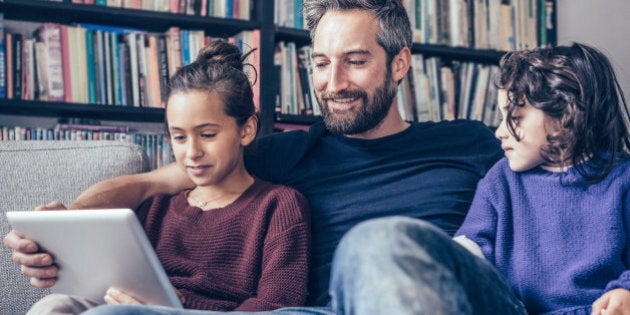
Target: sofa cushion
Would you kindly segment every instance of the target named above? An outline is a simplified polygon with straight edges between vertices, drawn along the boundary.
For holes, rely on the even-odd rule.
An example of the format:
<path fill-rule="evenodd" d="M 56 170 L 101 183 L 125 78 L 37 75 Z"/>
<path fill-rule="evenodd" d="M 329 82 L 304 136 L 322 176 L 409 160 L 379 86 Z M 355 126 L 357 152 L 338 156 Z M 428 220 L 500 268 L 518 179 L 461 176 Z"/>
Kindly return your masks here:
<path fill-rule="evenodd" d="M 57 199 L 66 204 L 72 202 L 80 193 L 93 184 L 105 179 L 120 175 L 138 173 L 148 170 L 148 159 L 141 146 L 118 141 L 0 141 L 0 234 L 4 237 L 10 229 L 4 213 L 13 210 L 31 210 L 35 207 Z M 0 310 L 5 314 L 24 314 L 33 303 L 49 292 L 48 291 L 34 288 L 29 284 L 28 279 L 20 274 L 19 267 L 12 262 L 10 251 L 3 247 L 0 256 Z"/>

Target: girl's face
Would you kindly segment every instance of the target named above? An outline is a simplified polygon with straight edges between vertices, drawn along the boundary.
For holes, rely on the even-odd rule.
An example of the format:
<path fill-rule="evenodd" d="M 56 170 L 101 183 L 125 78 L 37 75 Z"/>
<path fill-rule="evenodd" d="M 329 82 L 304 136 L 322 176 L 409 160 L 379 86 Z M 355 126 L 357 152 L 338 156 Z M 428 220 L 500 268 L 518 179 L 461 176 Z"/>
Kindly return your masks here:
<path fill-rule="evenodd" d="M 526 101 L 525 106 L 517 108 L 514 112 L 512 118 L 516 133 L 520 138 L 520 142 L 509 132 L 506 119 L 506 113 L 508 104 L 507 91 L 500 88 L 498 95 L 498 106 L 503 118 L 495 133 L 496 137 L 501 141 L 501 145 L 509 162 L 509 166 L 513 171 L 518 172 L 529 170 L 540 165 L 545 165 L 545 161 L 542 157 L 541 152 L 541 148 L 547 144 L 548 129 L 546 113 L 532 106 Z"/>
<path fill-rule="evenodd" d="M 220 185 L 227 182 L 235 176 L 239 176 L 244 169 L 243 160 L 243 147 L 249 144 L 254 139 L 256 131 L 254 118 L 249 119 L 243 126 L 238 126 L 235 119 L 227 115 L 224 110 L 224 105 L 217 93 L 202 91 L 188 91 L 186 92 L 176 92 L 169 97 L 166 112 L 166 116 L 171 139 L 173 152 L 177 163 L 189 176 L 197 186 L 205 186 Z"/>

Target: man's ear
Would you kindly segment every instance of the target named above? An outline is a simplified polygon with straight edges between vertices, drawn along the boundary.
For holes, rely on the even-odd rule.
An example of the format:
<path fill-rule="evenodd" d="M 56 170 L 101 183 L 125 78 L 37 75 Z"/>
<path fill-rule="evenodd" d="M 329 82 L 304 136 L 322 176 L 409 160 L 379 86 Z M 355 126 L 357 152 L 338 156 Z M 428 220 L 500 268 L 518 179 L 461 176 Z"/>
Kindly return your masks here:
<path fill-rule="evenodd" d="M 241 145 L 246 146 L 253 142 L 256 137 L 258 129 L 258 119 L 257 115 L 251 115 L 248 119 L 241 127 Z"/>
<path fill-rule="evenodd" d="M 408 71 L 410 67 L 411 61 L 411 52 L 409 47 L 404 47 L 393 59 L 391 64 L 392 74 L 392 78 L 396 83 L 400 83 L 400 81 L 404 78 Z"/>

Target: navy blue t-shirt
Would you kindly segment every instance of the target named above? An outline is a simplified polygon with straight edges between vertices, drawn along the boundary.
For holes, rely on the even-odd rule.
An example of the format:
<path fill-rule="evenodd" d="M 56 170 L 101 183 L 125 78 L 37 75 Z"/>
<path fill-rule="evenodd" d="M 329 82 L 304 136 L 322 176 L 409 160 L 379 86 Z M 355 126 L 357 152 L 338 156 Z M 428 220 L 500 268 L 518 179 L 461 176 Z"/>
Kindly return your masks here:
<path fill-rule="evenodd" d="M 462 222 L 472 200 L 477 183 L 487 171 L 502 155 L 498 141 L 486 126 L 478 122 L 459 120 L 460 121 L 415 123 L 402 132 L 389 136 L 372 140 L 355 139 L 329 133 L 322 123 L 314 124 L 308 132 L 295 131 L 262 137 L 251 147 L 246 155 L 246 165 L 253 174 L 265 180 L 294 187 L 306 196 L 311 207 L 312 239 L 311 272 L 309 282 L 309 305 L 325 305 L 329 302 L 328 287 L 333 253 L 342 236 L 356 224 L 367 219 L 396 215 L 411 216 L 429 221 L 451 234 L 455 232 Z"/>

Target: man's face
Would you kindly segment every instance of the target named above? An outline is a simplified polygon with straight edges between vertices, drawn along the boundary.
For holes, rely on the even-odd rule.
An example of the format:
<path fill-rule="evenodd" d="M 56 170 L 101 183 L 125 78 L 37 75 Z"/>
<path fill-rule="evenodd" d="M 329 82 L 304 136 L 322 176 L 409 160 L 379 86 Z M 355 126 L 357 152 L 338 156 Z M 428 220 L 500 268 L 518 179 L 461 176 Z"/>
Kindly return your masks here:
<path fill-rule="evenodd" d="M 327 129 L 334 133 L 350 135 L 360 134 L 374 128 L 387 116 L 397 91 L 396 83 L 392 79 L 390 66 L 387 62 L 386 51 L 375 41 L 379 23 L 374 16 L 364 11 L 355 10 L 329 12 L 324 15 L 317 26 L 313 43 L 313 59 L 314 63 L 313 78 L 314 88 Z"/>

